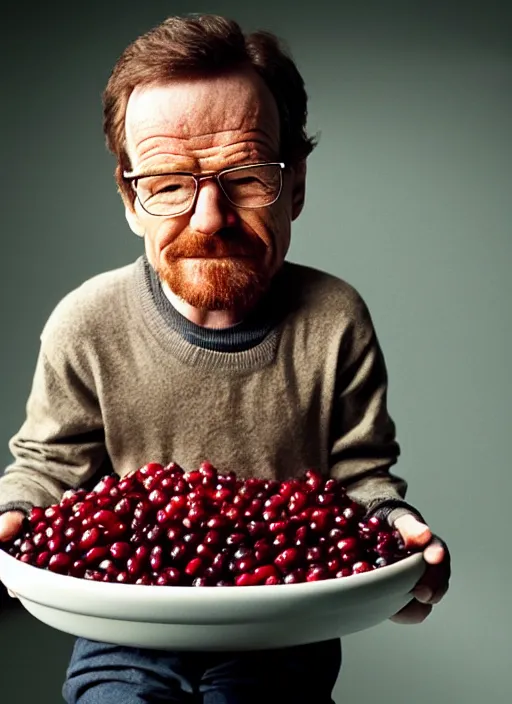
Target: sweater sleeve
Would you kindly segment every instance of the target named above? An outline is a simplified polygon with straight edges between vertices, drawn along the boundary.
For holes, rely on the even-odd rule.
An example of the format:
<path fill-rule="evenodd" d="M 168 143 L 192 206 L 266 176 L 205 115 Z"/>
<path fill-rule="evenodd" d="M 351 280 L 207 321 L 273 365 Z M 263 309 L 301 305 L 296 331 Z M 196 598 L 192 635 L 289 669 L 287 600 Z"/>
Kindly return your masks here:
<path fill-rule="evenodd" d="M 32 506 L 47 506 L 58 502 L 66 489 L 75 489 L 94 475 L 107 460 L 102 419 L 98 402 L 92 386 L 78 366 L 74 367 L 66 356 L 65 349 L 70 343 L 43 338 L 38 357 L 31 390 L 26 407 L 26 418 L 22 426 L 10 441 L 9 447 L 14 460 L 5 470 L 0 479 L 0 513 L 17 508 L 27 513 Z"/>
<path fill-rule="evenodd" d="M 387 372 L 383 354 L 378 341 L 367 306 L 359 295 L 355 294 L 350 313 L 350 320 L 346 326 L 339 349 L 335 396 L 331 422 L 330 463 L 332 476 L 343 481 L 347 488 L 347 495 L 367 509 L 369 515 L 375 513 L 385 519 L 394 519 L 405 512 L 419 515 L 415 509 L 404 501 L 407 489 L 407 481 L 390 470 L 400 456 L 400 448 L 396 438 L 395 425 L 387 410 Z"/>

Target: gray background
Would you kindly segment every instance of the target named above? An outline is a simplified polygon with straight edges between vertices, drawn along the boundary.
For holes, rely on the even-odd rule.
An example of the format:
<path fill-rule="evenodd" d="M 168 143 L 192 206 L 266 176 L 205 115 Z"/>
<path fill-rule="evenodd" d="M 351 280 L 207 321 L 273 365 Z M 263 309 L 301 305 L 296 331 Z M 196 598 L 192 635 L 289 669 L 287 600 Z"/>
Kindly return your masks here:
<path fill-rule="evenodd" d="M 287 39 L 307 84 L 310 97 L 310 131 L 321 131 L 321 142 L 310 158 L 307 207 L 295 227 L 290 258 L 327 270 L 354 284 L 370 306 L 387 361 L 390 378 L 389 408 L 398 426 L 402 455 L 399 467 L 411 486 L 408 495 L 451 546 L 454 571 L 450 593 L 423 625 L 409 628 L 388 623 L 345 640 L 345 665 L 337 687 L 337 702 L 404 704 L 507 702 L 511 700 L 510 514 L 511 350 L 511 164 L 510 129 L 512 123 L 510 18 L 506 3 L 338 2 L 335 8 L 320 0 L 307 4 L 271 2 L 249 4 L 230 2 L 145 2 L 143 9 L 112 2 L 84 6 L 26 3 L 2 16 L 2 134 L 1 421 L 1 463 L 11 461 L 6 442 L 22 422 L 42 325 L 59 298 L 92 274 L 127 263 L 141 252 L 141 242 L 127 229 L 112 177 L 114 165 L 102 142 L 100 94 L 115 61 L 126 44 L 169 14 L 187 11 L 213 11 L 233 16 L 247 29 L 269 28 Z M 5 702 L 53 704 L 60 700 L 60 685 L 73 639 L 41 624 L 18 607 L 0 612 L 0 697 Z"/>

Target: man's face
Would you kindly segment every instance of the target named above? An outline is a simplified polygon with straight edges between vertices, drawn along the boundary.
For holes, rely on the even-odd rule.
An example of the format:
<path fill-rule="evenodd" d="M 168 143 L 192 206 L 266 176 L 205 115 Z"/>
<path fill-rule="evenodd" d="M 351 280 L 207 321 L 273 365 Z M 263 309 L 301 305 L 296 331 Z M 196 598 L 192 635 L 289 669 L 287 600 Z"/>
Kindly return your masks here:
<path fill-rule="evenodd" d="M 126 202 L 126 214 L 133 231 L 144 235 L 147 257 L 162 281 L 166 282 L 174 293 L 195 308 L 211 310 L 245 310 L 257 300 L 283 262 L 289 246 L 291 221 L 300 213 L 303 201 L 305 167 L 299 170 L 286 170 L 283 175 L 283 190 L 276 204 L 257 209 L 238 209 L 227 200 L 214 180 L 201 182 L 195 208 L 177 217 L 152 216 L 142 208 L 138 200 L 132 205 Z M 228 76 L 204 79 L 177 79 L 165 85 L 136 89 L 129 99 L 126 117 L 127 148 L 133 172 L 182 171 L 199 174 L 247 164 L 279 161 L 279 116 L 273 96 L 256 73 L 241 72 Z"/>

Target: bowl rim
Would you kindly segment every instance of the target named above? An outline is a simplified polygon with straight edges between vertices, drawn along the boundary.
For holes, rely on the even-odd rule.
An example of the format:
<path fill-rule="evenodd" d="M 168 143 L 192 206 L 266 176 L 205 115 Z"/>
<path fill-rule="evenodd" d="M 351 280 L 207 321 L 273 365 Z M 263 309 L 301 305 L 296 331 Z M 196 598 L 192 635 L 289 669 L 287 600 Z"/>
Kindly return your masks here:
<path fill-rule="evenodd" d="M 370 571 L 337 578 L 291 584 L 236 586 L 204 586 L 195 588 L 185 585 L 167 585 L 164 589 L 158 585 L 141 585 L 121 583 L 101 582 L 60 574 L 22 562 L 8 553 L 0 547 L 0 581 L 17 596 L 44 605 L 48 605 L 48 600 L 33 592 L 44 587 L 52 590 L 55 595 L 68 594 L 79 583 L 80 587 L 76 594 L 77 598 L 83 597 L 88 599 L 103 598 L 128 600 L 135 599 L 143 594 L 155 604 L 166 604 L 170 599 L 182 596 L 202 603 L 221 602 L 232 599 L 234 594 L 243 595 L 247 598 L 268 598 L 275 597 L 281 599 L 287 595 L 298 597 L 326 595 L 340 591 L 350 592 L 365 586 L 372 586 L 398 578 L 418 569 L 421 563 L 425 564 L 422 551 L 416 552 L 388 565 Z M 18 584 L 13 590 L 11 585 L 6 583 L 2 575 L 12 568 L 17 571 L 18 578 L 22 575 L 27 588 L 20 589 Z M 37 569 L 37 586 L 33 581 Z"/>

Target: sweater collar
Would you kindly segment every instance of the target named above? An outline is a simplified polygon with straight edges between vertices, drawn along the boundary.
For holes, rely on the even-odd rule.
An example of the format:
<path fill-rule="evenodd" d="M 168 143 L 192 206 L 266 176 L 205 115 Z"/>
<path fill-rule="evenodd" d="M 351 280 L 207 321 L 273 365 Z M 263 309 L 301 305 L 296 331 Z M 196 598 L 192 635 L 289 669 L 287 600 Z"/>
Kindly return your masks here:
<path fill-rule="evenodd" d="M 162 318 L 166 322 L 170 329 L 176 332 L 185 340 L 195 346 L 205 349 L 220 352 L 239 352 L 250 349 L 260 344 L 277 324 L 282 320 L 286 307 L 285 302 L 286 298 L 284 283 L 286 263 L 274 277 L 269 289 L 258 304 L 243 321 L 227 328 L 217 329 L 207 328 L 193 323 L 180 313 L 172 304 L 167 296 L 155 271 L 144 254 L 143 261 L 146 274 L 146 279 L 149 283 L 153 300 Z"/>

